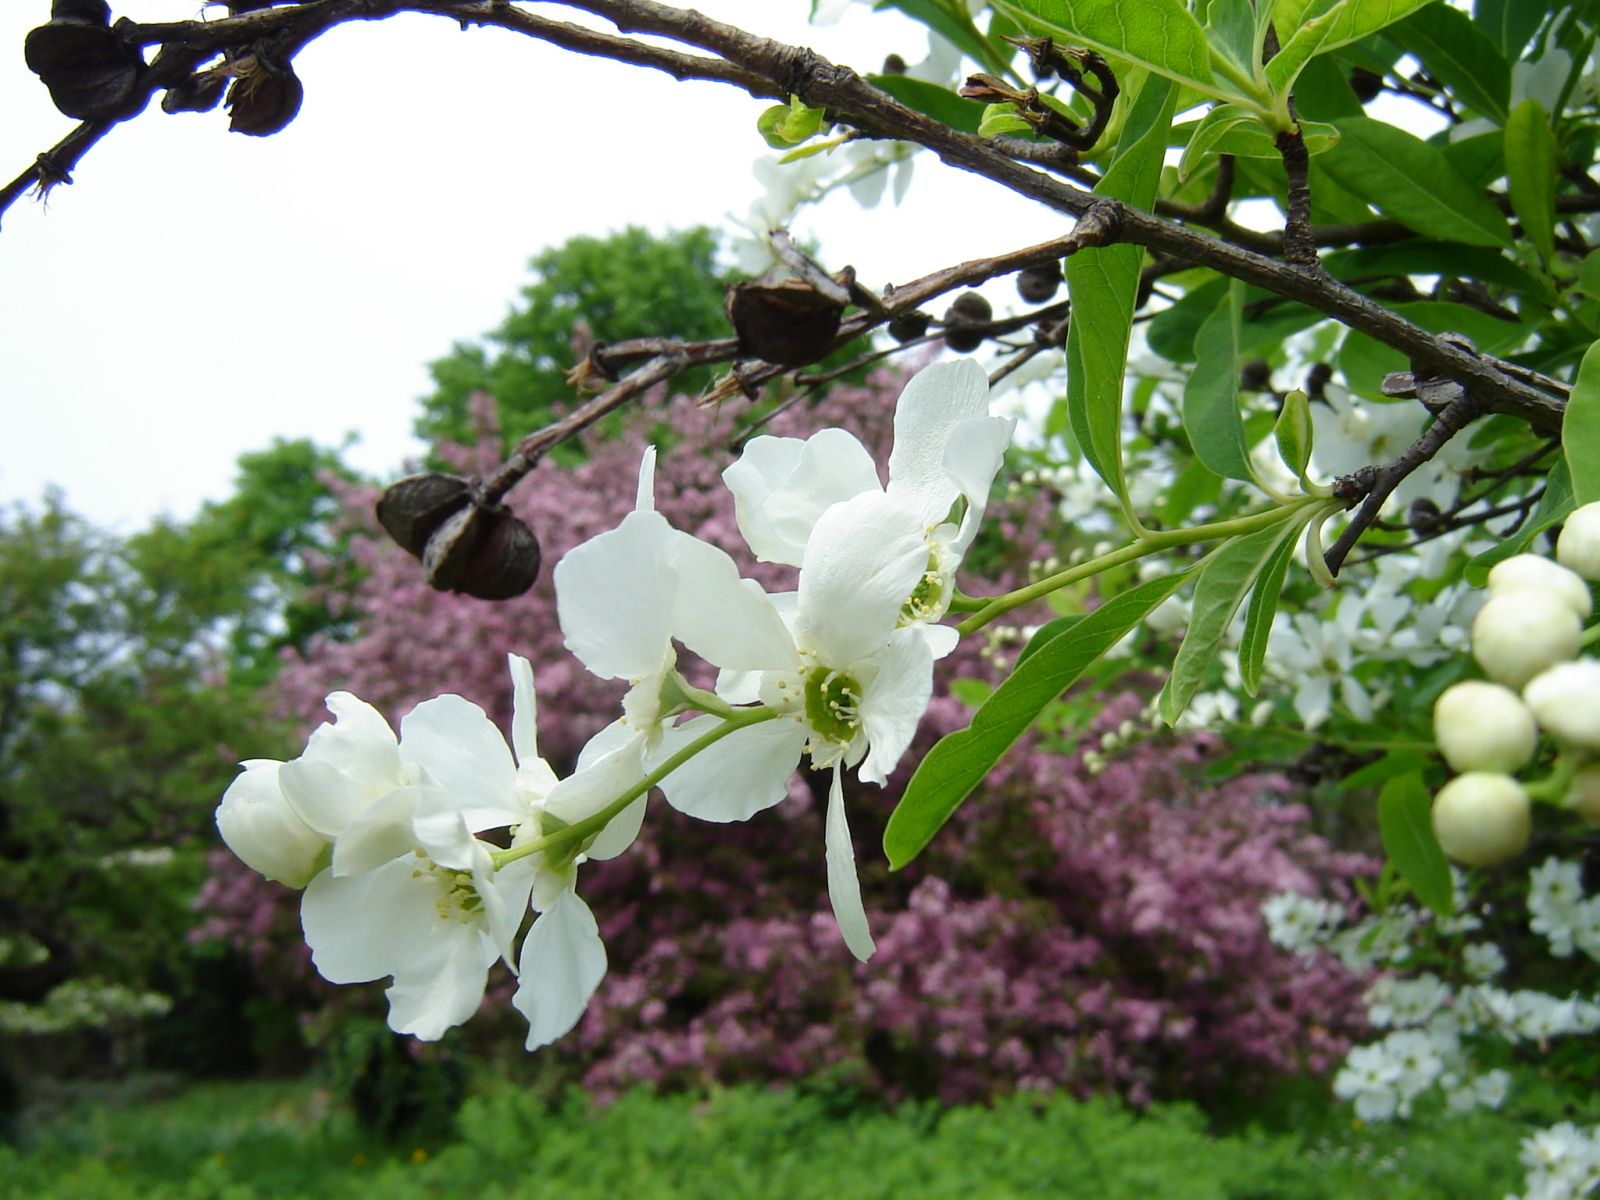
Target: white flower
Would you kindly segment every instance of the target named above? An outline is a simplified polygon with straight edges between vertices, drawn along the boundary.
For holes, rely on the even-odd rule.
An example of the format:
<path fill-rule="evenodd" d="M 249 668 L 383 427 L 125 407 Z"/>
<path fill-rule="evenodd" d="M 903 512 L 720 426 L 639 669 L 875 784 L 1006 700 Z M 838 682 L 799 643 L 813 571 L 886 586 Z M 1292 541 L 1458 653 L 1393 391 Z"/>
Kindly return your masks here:
<path fill-rule="evenodd" d="M 980 525 L 990 490 L 1016 424 L 1015 418 L 990 417 L 988 377 L 976 363 L 962 360 L 928 366 L 908 382 L 896 405 L 894 445 L 889 459 L 887 488 L 880 486 L 876 467 L 866 449 L 848 432 L 829 428 L 805 440 L 762 436 L 749 442 L 740 458 L 723 473 L 734 499 L 740 530 L 759 560 L 800 566 L 818 520 L 832 505 L 866 493 L 883 493 L 920 526 L 926 545 L 924 569 L 904 598 L 904 623 L 931 623 L 948 611 L 956 572 Z M 954 646 L 955 634 L 928 630 L 940 657 Z"/>
<path fill-rule="evenodd" d="M 1532 832 L 1530 798 L 1518 782 L 1510 776 L 1486 772 L 1470 772 L 1454 778 L 1439 791 L 1432 805 L 1432 824 L 1444 853 L 1456 862 L 1471 866 L 1491 866 L 1522 852 Z"/>
<path fill-rule="evenodd" d="M 1506 966 L 1505 956 L 1498 946 L 1493 943 L 1471 943 L 1463 948 L 1461 955 L 1463 968 L 1468 975 L 1478 980 L 1486 980 L 1494 978 L 1502 973 Z"/>
<path fill-rule="evenodd" d="M 1556 548 L 1557 559 L 1561 564 L 1589 581 L 1600 581 L 1600 500 L 1579 507 L 1566 517 Z"/>
<path fill-rule="evenodd" d="M 1395 1115 L 1400 1099 L 1398 1085 L 1401 1075 L 1400 1065 L 1391 1058 L 1384 1043 L 1352 1048 L 1334 1081 L 1333 1092 L 1339 1099 L 1354 1100 L 1357 1116 L 1368 1122 L 1389 1120 Z"/>
<path fill-rule="evenodd" d="M 1493 595 L 1478 613 L 1472 624 L 1472 653 L 1490 678 L 1518 690 L 1549 667 L 1576 657 L 1581 643 L 1582 625 L 1569 603 L 1553 594 L 1522 589 Z"/>
<path fill-rule="evenodd" d="M 1291 892 L 1284 892 L 1269 899 L 1262 907 L 1270 938 L 1275 944 L 1305 956 L 1327 939 L 1340 922 L 1343 914 L 1339 907 L 1331 902 Z"/>
<path fill-rule="evenodd" d="M 247 865 L 267 878 L 295 888 L 303 888 L 317 871 L 328 841 L 302 822 L 282 792 L 278 779 L 282 763 L 276 760 L 257 760 L 243 762 L 244 771 L 227 789 L 214 817 L 219 831 L 231 851 Z"/>
<path fill-rule="evenodd" d="M 847 944 L 858 957 L 867 958 L 873 948 L 861 903 L 842 799 L 840 769 L 859 763 L 862 780 L 882 783 L 909 745 L 932 690 L 932 655 L 926 639 L 913 629 L 897 629 L 906 600 L 924 573 L 928 553 L 922 527 L 908 510 L 883 492 L 868 492 L 828 508 L 817 522 L 806 545 L 797 594 L 782 601 L 793 629 L 778 617 L 779 606 L 769 600 L 778 632 L 744 664 L 734 664 L 713 644 L 704 656 L 726 668 L 717 690 L 732 703 L 759 701 L 785 716 L 744 727 L 708 747 L 670 773 L 660 785 L 669 802 L 689 815 L 716 821 L 742 820 L 781 800 L 803 751 L 816 767 L 835 767 L 825 830 L 830 897 Z M 663 761 L 716 727 L 722 718 L 703 715 L 668 731 L 653 761 Z"/>
<path fill-rule="evenodd" d="M 1451 768 L 1459 772 L 1474 771 L 1515 772 L 1532 759 L 1538 736 L 1533 714 L 1513 690 L 1500 685 L 1478 681 L 1464 681 L 1449 688 L 1440 696 L 1434 707 L 1434 730 L 1439 749 Z"/>
<path fill-rule="evenodd" d="M 1587 619 L 1593 611 L 1592 595 L 1584 579 L 1570 569 L 1535 554 L 1520 554 L 1498 563 L 1489 573 L 1487 582 L 1490 592 L 1495 595 L 1518 590 L 1548 592 L 1569 604 L 1581 619 Z"/>
<path fill-rule="evenodd" d="M 1365 997 L 1370 1022 L 1377 1027 L 1400 1027 L 1424 1025 L 1451 997 L 1450 989 L 1437 977 L 1431 974 L 1423 974 L 1414 979 L 1381 978 L 1369 988 Z"/>
<path fill-rule="evenodd" d="M 1543 728 L 1563 742 L 1590 752 L 1600 751 L 1600 660 L 1585 658 L 1572 662 L 1557 664 L 1533 678 L 1524 688 L 1524 698 Z"/>

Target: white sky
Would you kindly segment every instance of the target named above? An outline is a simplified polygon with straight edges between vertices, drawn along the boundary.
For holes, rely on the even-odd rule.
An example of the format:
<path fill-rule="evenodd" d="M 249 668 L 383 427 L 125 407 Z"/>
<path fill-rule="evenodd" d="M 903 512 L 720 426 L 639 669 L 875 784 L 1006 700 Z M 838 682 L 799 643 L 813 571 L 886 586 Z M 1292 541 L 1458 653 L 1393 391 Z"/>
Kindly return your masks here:
<path fill-rule="evenodd" d="M 352 460 L 367 471 L 391 472 L 421 448 L 409 436 L 418 397 L 430 390 L 424 363 L 499 323 L 524 280 L 530 254 L 573 236 L 642 223 L 657 231 L 744 214 L 758 192 L 750 164 L 766 151 L 753 126 L 763 104 L 723 85 L 678 83 L 663 75 L 578 56 L 498 30 L 460 31 L 448 21 L 413 15 L 335 30 L 296 58 L 307 96 L 298 119 L 282 134 L 260 140 L 226 132 L 226 113 L 164 115 L 157 105 L 111 132 L 45 205 L 23 199 L 0 222 L 0 501 L 37 500 L 47 483 L 63 487 L 72 508 L 127 533 L 162 511 L 184 517 L 204 499 L 227 495 L 235 458 L 281 434 L 336 443 L 350 430 L 361 438 Z M 922 157 L 907 207 L 860 212 L 846 196 L 833 197 L 796 227 L 822 241 L 830 268 L 853 262 L 869 285 L 904 280 L 955 261 L 1061 235 L 1063 220 Z M 706 0 L 698 8 L 873 71 L 891 49 L 916 62 L 926 47 L 920 27 L 858 6 L 836 27 L 806 26 L 807 0 Z M 0 14 L 0 178 L 10 179 L 72 127 L 21 60 L 24 32 L 48 18 L 49 0 L 6 0 Z M 114 0 L 115 15 L 146 21 L 193 17 L 199 0 Z"/>

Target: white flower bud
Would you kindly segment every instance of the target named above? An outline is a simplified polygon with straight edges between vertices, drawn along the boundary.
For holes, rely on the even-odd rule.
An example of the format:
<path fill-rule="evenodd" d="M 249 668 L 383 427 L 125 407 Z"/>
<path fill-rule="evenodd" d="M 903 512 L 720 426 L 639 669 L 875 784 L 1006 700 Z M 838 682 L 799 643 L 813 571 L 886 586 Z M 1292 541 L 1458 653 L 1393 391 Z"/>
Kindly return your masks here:
<path fill-rule="evenodd" d="M 1547 668 L 1575 657 L 1581 644 L 1582 623 L 1569 604 L 1550 593 L 1521 589 L 1493 594 L 1472 623 L 1472 645 L 1474 656 L 1492 680 L 1519 689 Z"/>
<path fill-rule="evenodd" d="M 1439 697 L 1434 709 L 1434 730 L 1439 749 L 1453 770 L 1459 772 L 1480 771 L 1512 773 L 1524 767 L 1534 754 L 1538 733 L 1533 714 L 1513 690 L 1494 683 L 1467 681 L 1452 686 Z"/>
<path fill-rule="evenodd" d="M 278 773 L 284 763 L 274 760 L 251 760 L 243 763 L 245 769 L 227 789 L 214 817 L 223 840 L 238 858 L 268 879 L 278 881 L 297 889 L 305 886 L 316 873 L 319 861 L 328 843 L 306 825 L 292 809 L 279 786 Z"/>
<path fill-rule="evenodd" d="M 1557 544 L 1556 557 L 1560 563 L 1589 581 L 1600 581 L 1600 501 L 1595 501 L 1578 508 L 1567 517 Z"/>
<path fill-rule="evenodd" d="M 1592 822 L 1600 822 L 1600 763 L 1579 769 L 1576 773 L 1564 799 L 1566 806 L 1576 811 Z"/>
<path fill-rule="evenodd" d="M 1553 666 L 1535 678 L 1524 688 L 1524 698 L 1541 725 L 1554 736 L 1568 744 L 1590 750 L 1600 750 L 1600 660 L 1586 658 Z"/>
<path fill-rule="evenodd" d="M 1488 575 L 1488 587 L 1492 595 L 1524 589 L 1550 593 L 1567 602 L 1581 619 L 1587 619 L 1594 608 L 1589 586 L 1577 573 L 1544 557 L 1533 554 L 1520 554 L 1505 560 L 1494 567 Z"/>
<path fill-rule="evenodd" d="M 1519 783 L 1506 774 L 1470 771 L 1451 780 L 1436 796 L 1432 808 L 1432 824 L 1445 855 L 1457 862 L 1472 866 L 1491 866 L 1522 852 L 1531 834 L 1531 807 L 1529 797 Z"/>

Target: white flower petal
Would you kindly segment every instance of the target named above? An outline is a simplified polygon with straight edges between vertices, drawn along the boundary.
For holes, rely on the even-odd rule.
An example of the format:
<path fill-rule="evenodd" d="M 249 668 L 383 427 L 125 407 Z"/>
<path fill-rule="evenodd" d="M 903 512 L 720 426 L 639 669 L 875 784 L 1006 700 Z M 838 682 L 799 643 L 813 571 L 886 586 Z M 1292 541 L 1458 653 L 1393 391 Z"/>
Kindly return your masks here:
<path fill-rule="evenodd" d="M 787 780 L 797 766 L 810 732 L 801 721 L 791 718 L 779 718 L 740 729 L 708 747 L 669 774 L 660 785 L 669 803 L 689 816 L 716 822 L 742 821 L 782 800 L 787 793 Z M 660 763 L 722 722 L 717 716 L 702 716 L 666 731 L 651 763 Z"/>
<path fill-rule="evenodd" d="M 278 776 L 279 785 L 295 813 L 312 830 L 331 841 L 364 809 L 373 797 L 367 788 L 328 763 L 302 757 L 283 764 Z"/>
<path fill-rule="evenodd" d="M 530 1027 L 525 1046 L 530 1051 L 549 1044 L 573 1029 L 607 970 L 606 952 L 591 910 L 575 893 L 567 891 L 537 919 L 523 942 L 520 961 L 519 985 L 513 997 L 512 1005 L 528 1019 Z"/>
<path fill-rule="evenodd" d="M 416 886 L 409 861 L 397 860 L 365 874 L 340 878 L 325 870 L 314 879 L 304 893 L 301 908 L 302 927 L 317 971 L 331 983 L 367 982 L 394 973 L 397 966 L 413 956 L 415 943 L 430 929 L 436 917 L 434 899 L 427 888 Z"/>
<path fill-rule="evenodd" d="M 937 661 L 947 656 L 954 651 L 960 640 L 960 633 L 954 627 L 928 623 L 919 623 L 908 627 L 919 633 L 927 644 L 932 658 Z"/>
<path fill-rule="evenodd" d="M 268 879 L 281 882 L 293 888 L 303 888 L 314 875 L 327 842 L 298 816 L 280 788 L 279 774 L 283 764 L 275 760 L 251 760 L 242 764 L 245 770 L 228 786 L 214 817 L 223 840 L 245 864 Z"/>
<path fill-rule="evenodd" d="M 958 561 L 970 545 L 981 524 L 990 492 L 1012 438 L 1016 423 L 1014 418 L 981 417 L 962 421 L 955 426 L 945 450 L 943 464 L 946 473 L 968 502 L 958 532 L 950 544 Z"/>
<path fill-rule="evenodd" d="M 537 742 L 537 704 L 532 667 L 527 658 L 514 654 L 507 654 L 513 687 L 512 743 L 519 766 L 539 761 Z"/>
<path fill-rule="evenodd" d="M 825 837 L 828 889 L 833 910 L 842 935 L 848 948 L 857 959 L 865 961 L 873 955 L 875 948 L 861 898 L 853 847 L 844 810 L 841 769 L 836 767 L 831 782 L 826 820 Z"/>
<path fill-rule="evenodd" d="M 396 1033 L 410 1034 L 422 1041 L 436 1041 L 449 1029 L 470 1020 L 482 1003 L 489 966 L 497 955 L 491 941 L 475 929 L 463 926 L 439 940 L 433 954 L 407 962 L 395 975 L 394 984 L 385 991 L 389 1002 L 388 1024 Z"/>
<path fill-rule="evenodd" d="M 374 707 L 349 693 L 340 691 L 326 697 L 326 706 L 335 716 L 335 723 L 324 723 L 311 733 L 303 758 L 331 766 L 343 772 L 368 790 L 369 796 L 385 792 L 405 781 L 395 735 L 385 719 Z"/>
<path fill-rule="evenodd" d="M 829 506 L 865 492 L 879 492 L 882 486 L 870 455 L 854 436 L 841 429 L 825 429 L 805 440 L 764 436 L 750 440 L 738 460 L 724 471 L 723 477 L 735 499 L 737 520 L 742 534 L 760 561 L 799 566 L 815 523 Z"/>
<path fill-rule="evenodd" d="M 618 527 L 579 545 L 565 555 L 553 571 L 559 619 L 566 645 L 592 673 L 605 678 L 639 679 L 659 668 L 669 642 L 677 577 L 672 568 L 672 552 L 679 535 L 658 513 L 636 511 L 627 515 Z"/>
<path fill-rule="evenodd" d="M 832 507 L 819 520 L 807 548 L 799 580 L 798 610 L 799 642 L 816 653 L 826 665 L 842 669 L 880 650 L 897 624 L 903 608 L 925 572 L 930 553 L 914 514 L 882 493 L 868 493 Z"/>
<path fill-rule="evenodd" d="M 889 463 L 889 494 L 911 509 L 928 528 L 943 521 L 960 493 L 946 468 L 946 453 L 955 425 L 973 417 L 988 415 L 989 387 L 986 373 L 975 361 L 966 359 L 937 363 L 922 370 L 908 382 L 895 406 L 894 441 Z"/>
<path fill-rule="evenodd" d="M 655 446 L 651 445 L 646 447 L 642 457 L 636 495 L 636 511 L 647 512 L 654 512 L 654 482 L 657 453 Z"/>
<path fill-rule="evenodd" d="M 521 820 L 524 812 L 516 794 L 517 768 L 503 737 L 481 708 L 459 696 L 448 693 L 421 703 L 401 721 L 401 758 L 410 767 L 424 769 L 431 780 L 448 792 L 455 806 L 462 811 L 473 831 L 511 825 Z"/>
<path fill-rule="evenodd" d="M 860 708 L 862 726 L 870 745 L 870 750 L 858 773 L 863 781 L 882 784 L 911 743 L 932 694 L 932 656 L 927 637 L 915 626 L 896 631 L 875 678 L 865 686 Z"/>
<path fill-rule="evenodd" d="M 479 864 L 479 856 L 483 853 L 482 844 L 472 835 L 464 816 L 448 794 L 437 788 L 431 787 L 422 791 L 415 803 L 409 831 L 414 845 L 420 845 L 430 858 L 442 867 L 460 871 L 470 871 Z"/>
<path fill-rule="evenodd" d="M 530 859 L 516 860 L 495 871 L 485 849 L 473 874 L 475 888 L 482 900 L 489 936 L 496 950 L 511 969 L 515 972 L 514 940 L 528 911 L 537 865 Z"/>
<path fill-rule="evenodd" d="M 331 871 L 341 877 L 363 874 L 401 857 L 411 855 L 416 847 L 411 820 L 421 794 L 421 788 L 397 788 L 365 808 L 350 821 L 334 843 Z"/>
<path fill-rule="evenodd" d="M 718 548 L 682 533 L 676 545 L 675 566 L 679 581 L 672 616 L 672 632 L 683 644 L 715 666 L 743 670 L 773 669 L 789 665 L 796 659 L 792 638 L 779 613 L 760 586 L 753 581 L 742 579 L 732 558 Z"/>

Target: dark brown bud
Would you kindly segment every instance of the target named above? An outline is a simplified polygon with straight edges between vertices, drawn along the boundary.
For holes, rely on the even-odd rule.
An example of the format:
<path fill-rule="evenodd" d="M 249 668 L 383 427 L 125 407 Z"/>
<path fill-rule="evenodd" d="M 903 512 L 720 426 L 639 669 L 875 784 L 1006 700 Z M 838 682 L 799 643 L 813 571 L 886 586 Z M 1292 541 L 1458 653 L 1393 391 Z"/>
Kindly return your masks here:
<path fill-rule="evenodd" d="M 1437 504 L 1427 497 L 1420 497 L 1412 501 L 1407 512 L 1407 524 L 1413 532 L 1420 534 L 1430 533 L 1436 529 L 1440 522 L 1442 514 Z"/>
<path fill-rule="evenodd" d="M 1307 372 L 1304 389 L 1309 399 L 1316 401 L 1325 400 L 1325 390 L 1327 383 L 1331 380 L 1333 372 L 1331 366 L 1324 362 L 1313 363 Z"/>
<path fill-rule="evenodd" d="M 790 366 L 806 365 L 824 357 L 833 346 L 844 311 L 844 305 L 825 296 L 803 280 L 795 279 L 776 284 L 738 283 L 729 289 L 725 309 L 738 338 L 740 356 Z"/>
<path fill-rule="evenodd" d="M 895 53 L 891 53 L 886 56 L 883 64 L 881 73 L 885 75 L 904 75 L 909 70 L 903 57 Z"/>
<path fill-rule="evenodd" d="M 932 320 L 930 315 L 918 309 L 895 316 L 887 325 L 887 331 L 897 342 L 904 343 L 921 338 L 926 335 Z"/>
<path fill-rule="evenodd" d="M 1036 304 L 1047 302 L 1057 294 L 1062 280 L 1062 273 L 1058 262 L 1052 262 L 1046 265 L 1026 268 L 1016 274 L 1016 283 L 1018 294 L 1025 303 Z"/>
<path fill-rule="evenodd" d="M 470 502 L 470 486 L 466 480 L 441 473 L 424 473 L 405 477 L 386 489 L 376 506 L 376 514 L 381 525 L 396 543 L 418 558 L 422 556 L 430 537 L 447 518 Z"/>
<path fill-rule="evenodd" d="M 50 22 L 29 32 L 25 41 L 25 62 L 49 88 L 53 104 L 65 115 L 81 120 L 120 120 L 137 112 L 146 98 L 139 81 L 144 62 L 138 51 L 109 26 L 110 10 L 103 0 L 56 0 Z"/>
<path fill-rule="evenodd" d="M 961 353 L 968 353 L 977 349 L 984 341 L 986 334 L 973 326 L 986 326 L 992 319 L 992 308 L 988 300 L 978 292 L 968 291 L 956 297 L 944 315 L 944 336 L 946 343 L 951 349 Z"/>
<path fill-rule="evenodd" d="M 1269 390 L 1271 385 L 1271 367 L 1265 360 L 1255 359 L 1245 363 L 1240 371 L 1239 386 L 1245 391 L 1262 391 Z"/>
<path fill-rule="evenodd" d="M 166 113 L 191 112 L 207 112 L 215 108 L 222 96 L 228 81 L 226 76 L 219 71 L 208 71 L 193 75 L 169 87 L 163 98 L 161 106 Z"/>
<path fill-rule="evenodd" d="M 500 505 L 472 503 L 449 516 L 430 536 L 421 559 L 426 580 L 436 590 L 456 592 L 488 600 L 508 599 L 527 591 L 537 579 L 541 556 L 537 540 L 528 526 Z"/>
<path fill-rule="evenodd" d="M 259 52 L 235 62 L 235 78 L 227 94 L 226 104 L 230 114 L 230 130 L 252 136 L 268 136 L 284 129 L 297 115 L 303 99 L 303 86 L 289 65 L 275 63 Z"/>
<path fill-rule="evenodd" d="M 1358 66 L 1352 69 L 1349 78 L 1349 83 L 1360 103 L 1365 104 L 1375 99 L 1383 89 L 1383 80 L 1381 75 L 1366 68 Z"/>

